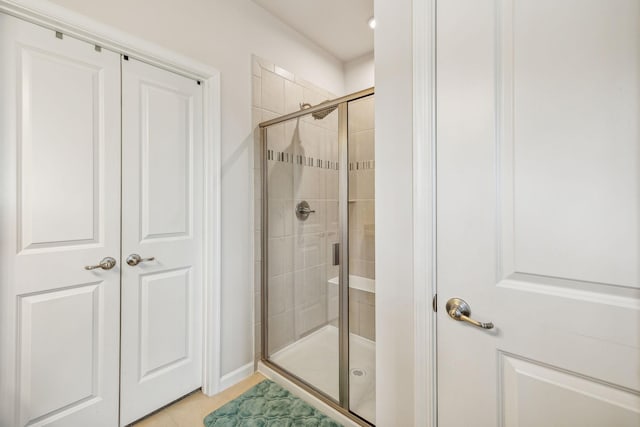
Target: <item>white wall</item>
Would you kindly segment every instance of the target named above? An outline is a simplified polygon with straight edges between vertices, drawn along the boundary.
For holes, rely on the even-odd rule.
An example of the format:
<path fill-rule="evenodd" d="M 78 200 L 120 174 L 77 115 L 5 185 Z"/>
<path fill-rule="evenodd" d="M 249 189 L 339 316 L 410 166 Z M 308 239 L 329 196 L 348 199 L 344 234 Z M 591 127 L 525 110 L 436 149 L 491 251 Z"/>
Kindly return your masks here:
<path fill-rule="evenodd" d="M 374 7 L 376 12 L 375 49 L 376 99 L 375 115 L 376 201 L 376 324 L 377 357 L 376 366 L 377 426 L 414 426 L 414 352 L 413 245 L 413 143 L 412 138 L 413 126 L 412 117 L 413 111 L 412 4 L 411 0 L 399 0 L 393 1 L 375 0 Z"/>
<path fill-rule="evenodd" d="M 354 59 L 344 64 L 345 93 L 352 93 L 375 86 L 375 78 L 374 80 L 375 71 L 374 52 L 370 53 Z"/>
<path fill-rule="evenodd" d="M 217 68 L 221 72 L 222 98 L 222 305 L 222 376 L 253 361 L 253 280 L 251 268 L 253 256 L 252 237 L 253 161 L 251 101 L 251 53 L 266 58 L 303 78 L 338 94 L 344 94 L 343 64 L 249 0 L 119 0 L 99 1 L 77 0 L 53 0 L 52 2 L 81 14 Z"/>

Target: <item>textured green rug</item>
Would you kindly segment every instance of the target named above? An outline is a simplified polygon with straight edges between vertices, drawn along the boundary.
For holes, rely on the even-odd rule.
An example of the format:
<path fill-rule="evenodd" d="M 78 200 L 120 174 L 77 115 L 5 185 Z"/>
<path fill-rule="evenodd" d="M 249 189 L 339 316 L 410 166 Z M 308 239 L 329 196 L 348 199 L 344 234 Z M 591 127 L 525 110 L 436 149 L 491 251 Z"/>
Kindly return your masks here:
<path fill-rule="evenodd" d="M 265 380 L 233 400 L 205 417 L 204 422 L 205 427 L 341 427 L 342 425 L 329 418 L 311 406 L 270 380 Z"/>

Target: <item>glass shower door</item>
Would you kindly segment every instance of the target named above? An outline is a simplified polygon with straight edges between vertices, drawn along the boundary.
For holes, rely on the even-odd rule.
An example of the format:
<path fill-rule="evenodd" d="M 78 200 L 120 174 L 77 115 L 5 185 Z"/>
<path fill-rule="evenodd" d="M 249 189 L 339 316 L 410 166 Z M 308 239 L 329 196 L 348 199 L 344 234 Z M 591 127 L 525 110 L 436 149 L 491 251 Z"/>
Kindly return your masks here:
<path fill-rule="evenodd" d="M 347 410 L 371 423 L 375 422 L 375 289 L 374 103 L 373 90 L 348 96 L 326 108 L 312 107 L 312 113 L 297 113 L 262 124 L 263 170 L 262 222 L 263 226 L 262 293 L 262 359 L 292 380 L 321 395 L 335 406 Z"/>
<path fill-rule="evenodd" d="M 266 305 L 266 358 L 323 393 L 335 402 L 339 402 L 339 335 L 338 220 L 339 173 L 338 166 L 338 112 L 333 108 L 266 127 L 266 207 L 265 236 L 267 244 L 265 269 Z"/>

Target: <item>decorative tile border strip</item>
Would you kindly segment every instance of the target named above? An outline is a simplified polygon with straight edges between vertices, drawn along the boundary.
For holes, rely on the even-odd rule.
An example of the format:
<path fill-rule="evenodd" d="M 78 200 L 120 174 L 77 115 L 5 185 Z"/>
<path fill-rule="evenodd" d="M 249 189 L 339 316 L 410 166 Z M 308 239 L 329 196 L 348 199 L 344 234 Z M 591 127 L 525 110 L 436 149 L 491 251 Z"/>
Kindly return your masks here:
<path fill-rule="evenodd" d="M 282 162 L 324 169 L 337 170 L 339 169 L 339 163 L 328 160 L 324 160 L 285 152 L 276 152 L 273 150 L 267 150 L 267 160 Z M 375 160 L 366 160 L 364 161 L 349 162 L 349 171 L 364 170 L 375 170 Z"/>
<path fill-rule="evenodd" d="M 289 163 L 310 167 L 314 167 L 324 169 L 339 170 L 339 163 L 327 160 L 318 159 L 311 157 L 299 155 L 295 155 L 291 153 L 283 152 L 276 152 L 273 150 L 267 150 L 267 160 L 278 161 L 278 162 Z"/>
<path fill-rule="evenodd" d="M 349 169 L 350 171 L 359 170 L 374 170 L 375 168 L 375 161 L 373 160 L 367 160 L 363 161 L 349 162 Z"/>

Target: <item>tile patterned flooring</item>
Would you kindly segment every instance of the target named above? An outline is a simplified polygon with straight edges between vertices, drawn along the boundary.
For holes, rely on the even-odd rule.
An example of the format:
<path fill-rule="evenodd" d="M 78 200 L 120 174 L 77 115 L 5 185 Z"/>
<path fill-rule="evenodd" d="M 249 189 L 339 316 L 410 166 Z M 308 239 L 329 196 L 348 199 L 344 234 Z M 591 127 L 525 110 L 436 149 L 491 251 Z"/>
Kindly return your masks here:
<path fill-rule="evenodd" d="M 133 424 L 136 427 L 203 427 L 203 420 L 208 414 L 234 399 L 258 383 L 266 379 L 263 375 L 256 373 L 251 376 L 218 394 L 210 397 L 205 395 L 200 391 L 193 393 L 178 401 L 143 419 Z"/>

